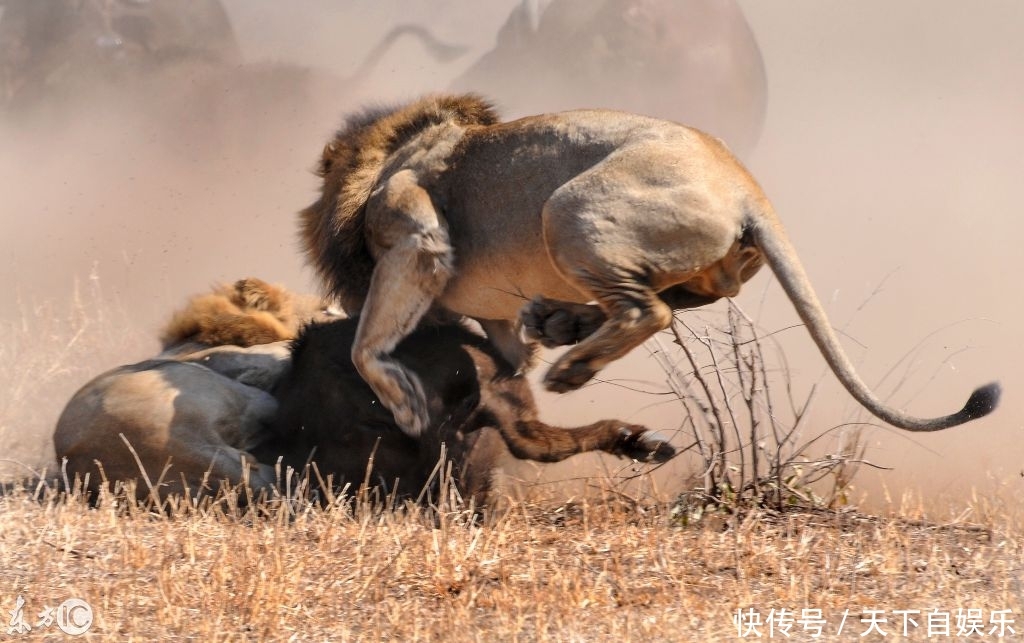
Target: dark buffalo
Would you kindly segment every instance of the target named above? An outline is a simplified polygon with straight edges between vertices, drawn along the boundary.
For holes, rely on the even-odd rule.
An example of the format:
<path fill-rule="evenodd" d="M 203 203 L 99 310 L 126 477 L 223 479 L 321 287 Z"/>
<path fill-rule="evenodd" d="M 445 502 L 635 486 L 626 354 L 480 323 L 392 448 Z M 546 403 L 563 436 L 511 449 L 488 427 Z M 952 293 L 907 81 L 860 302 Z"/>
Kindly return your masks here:
<path fill-rule="evenodd" d="M 257 458 L 266 464 L 281 456 L 284 464 L 300 469 L 313 460 L 322 476 L 333 475 L 336 487 L 351 482 L 354 488 L 365 480 L 389 495 L 416 498 L 428 483 L 444 449 L 452 464 L 453 479 L 464 496 L 485 502 L 495 465 L 506 455 L 543 462 L 556 462 L 585 451 L 600 451 L 644 461 L 664 461 L 675 453 L 666 439 L 644 427 L 615 420 L 603 420 L 584 426 L 563 429 L 540 422 L 527 379 L 517 374 L 485 339 L 455 324 L 424 324 L 399 344 L 393 355 L 421 378 L 429 407 L 430 423 L 424 434 L 412 439 L 397 427 L 390 411 L 383 407 L 353 366 L 350 355 L 357 327 L 357 319 L 308 326 L 294 343 L 291 370 L 280 380 L 275 392 L 280 405 L 274 428 L 276 439 L 254 452 Z"/>

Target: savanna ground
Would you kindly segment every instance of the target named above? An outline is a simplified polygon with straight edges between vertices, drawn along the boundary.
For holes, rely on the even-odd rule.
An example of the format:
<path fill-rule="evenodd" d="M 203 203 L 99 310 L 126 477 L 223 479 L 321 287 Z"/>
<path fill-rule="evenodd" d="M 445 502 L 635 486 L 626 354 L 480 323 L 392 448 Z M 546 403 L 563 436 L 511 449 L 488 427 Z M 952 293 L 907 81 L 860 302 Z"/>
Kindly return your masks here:
<path fill-rule="evenodd" d="M 180 506 L 169 517 L 108 501 L 94 510 L 75 500 L 42 504 L 22 494 L 0 499 L 0 561 L 5 617 L 19 595 L 24 596 L 26 620 L 35 627 L 39 611 L 73 597 L 89 602 L 95 619 L 87 635 L 98 639 L 296 640 L 492 641 L 717 640 L 784 637 L 781 627 L 789 621 L 788 639 L 812 640 L 816 615 L 804 610 L 820 610 L 824 640 L 1013 640 L 1024 636 L 1024 532 L 1020 518 L 978 498 L 959 514 L 922 516 L 912 503 L 895 506 L 893 517 L 869 517 L 853 511 L 743 511 L 686 524 L 670 506 L 632 502 L 612 492 L 573 502 L 511 501 L 476 523 L 468 511 L 447 509 L 382 511 L 339 503 L 324 510 L 297 503 L 273 502 L 249 511 Z M 920 610 L 906 635 L 900 610 Z M 31 633 L 61 636 L 53 625 Z M 999 635 L 999 619 L 1016 620 Z M 745 614 L 738 631 L 734 618 L 738 608 Z M 886 637 L 871 629 L 872 614 Z"/>
<path fill-rule="evenodd" d="M 444 485 L 431 505 L 383 509 L 368 502 L 333 499 L 325 509 L 304 499 L 273 499 L 239 508 L 232 498 L 197 505 L 175 500 L 159 513 L 109 494 L 91 509 L 80 496 L 16 491 L 0 499 L 0 592 L 5 640 L 64 636 L 49 609 L 76 598 L 91 605 L 93 621 L 85 636 L 102 639 L 479 641 L 718 640 L 768 638 L 811 640 L 818 624 L 826 640 L 885 640 L 1024 639 L 1024 523 L 1012 500 L 989 493 L 940 510 L 907 497 L 890 500 L 886 515 L 866 515 L 849 505 L 852 470 L 827 458 L 808 458 L 785 430 L 781 440 L 790 444 L 784 475 L 773 482 L 762 465 L 762 484 L 736 474 L 736 449 L 722 468 L 712 461 L 701 485 L 718 490 L 714 502 L 702 494 L 680 497 L 637 465 L 607 467 L 573 484 L 541 484 L 500 476 L 505 497 L 479 518 Z M 45 328 L 49 349 L 17 352 L 29 342 L 11 327 L 6 382 L 5 427 L 35 424 L 38 413 L 53 413 L 100 361 L 120 354 L 130 323 L 109 323 L 124 316 L 100 303 L 99 280 L 93 280 L 70 309 L 36 308 L 21 326 L 28 335 Z M 703 381 L 674 370 L 675 389 L 698 400 L 701 388 L 725 382 L 736 399 L 755 392 L 766 373 L 752 342 L 732 342 L 750 349 L 715 372 L 702 367 Z M 709 409 L 697 403 L 689 428 L 713 447 L 716 432 L 698 424 Z M 854 467 L 860 458 L 855 440 L 835 452 Z M 726 403 L 721 408 L 741 424 L 744 404 Z M 15 629 L 18 597 L 28 632 Z M 920 610 L 912 619 L 905 638 L 902 610 Z M 687 340 L 691 357 L 699 361 L 702 344 Z M 811 485 L 814 471 L 823 472 L 825 485 Z"/>

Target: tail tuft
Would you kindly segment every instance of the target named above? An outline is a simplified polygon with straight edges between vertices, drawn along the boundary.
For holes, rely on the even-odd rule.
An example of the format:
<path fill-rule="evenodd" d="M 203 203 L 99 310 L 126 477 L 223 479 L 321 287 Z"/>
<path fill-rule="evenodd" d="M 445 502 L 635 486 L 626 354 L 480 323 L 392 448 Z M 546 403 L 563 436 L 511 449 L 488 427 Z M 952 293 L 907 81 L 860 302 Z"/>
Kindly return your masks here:
<path fill-rule="evenodd" d="M 994 382 L 987 385 L 980 387 L 973 392 L 963 408 L 957 415 L 963 417 L 965 421 L 971 420 L 983 417 L 989 414 L 996 409 L 1000 401 L 1002 390 L 1001 386 L 998 382 Z"/>

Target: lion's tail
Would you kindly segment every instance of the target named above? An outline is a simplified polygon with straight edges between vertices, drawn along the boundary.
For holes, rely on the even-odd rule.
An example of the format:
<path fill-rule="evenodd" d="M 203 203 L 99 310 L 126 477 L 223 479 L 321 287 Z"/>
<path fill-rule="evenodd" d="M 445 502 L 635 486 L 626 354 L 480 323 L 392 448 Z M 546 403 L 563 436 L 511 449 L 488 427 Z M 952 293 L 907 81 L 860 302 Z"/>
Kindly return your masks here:
<path fill-rule="evenodd" d="M 860 378 L 841 345 L 787 235 L 766 201 L 763 214 L 749 218 L 748 223 L 754 242 L 764 255 L 767 261 L 832 371 L 852 396 L 874 415 L 892 425 L 909 431 L 922 432 L 936 431 L 956 426 L 991 413 L 998 405 L 1002 387 L 996 382 L 975 389 L 961 410 L 950 415 L 934 418 L 916 418 L 887 405 L 876 396 Z"/>

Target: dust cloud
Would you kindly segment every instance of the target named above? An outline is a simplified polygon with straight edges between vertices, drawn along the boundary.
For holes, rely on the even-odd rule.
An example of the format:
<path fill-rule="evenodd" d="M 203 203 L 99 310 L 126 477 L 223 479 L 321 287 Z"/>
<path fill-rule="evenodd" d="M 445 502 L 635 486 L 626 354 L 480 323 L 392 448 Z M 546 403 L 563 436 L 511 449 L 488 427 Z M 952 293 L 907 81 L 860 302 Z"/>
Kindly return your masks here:
<path fill-rule="evenodd" d="M 768 82 L 767 116 L 760 142 L 745 159 L 776 205 L 837 328 L 842 329 L 863 376 L 891 401 L 923 417 L 957 410 L 974 387 L 998 378 L 1006 388 L 1002 408 L 985 420 L 933 435 L 912 435 L 882 427 L 869 428 L 867 459 L 893 471 L 861 471 L 856 483 L 874 501 L 909 488 L 938 502 L 970 492 L 1020 494 L 1024 464 L 1021 358 L 1020 306 L 1008 274 L 1022 229 L 1015 194 L 1024 171 L 1024 8 L 1013 0 L 980 3 L 914 0 L 906 2 L 794 0 L 784 3 L 740 2 L 763 52 Z M 316 287 L 301 260 L 295 233 L 295 213 L 311 201 L 316 184 L 310 170 L 323 144 L 345 111 L 368 101 L 393 101 L 444 88 L 494 44 L 497 32 L 517 2 L 394 0 L 375 2 L 224 0 L 246 63 L 229 70 L 183 69 L 145 84 L 145 91 L 98 91 L 42 114 L 0 119 L 0 275 L 9 296 L 0 302 L 0 319 L 12 342 L 54 344 L 54 337 L 32 337 L 31 328 L 50 328 L 38 315 L 70 308 L 77 285 L 87 284 L 110 319 L 126 320 L 102 349 L 49 370 L 58 383 L 41 393 L 0 391 L 0 437 L 10 458 L 45 460 L 53 424 L 66 398 L 95 372 L 153 353 L 158 323 L 186 296 L 213 283 L 251 274 L 306 291 Z M 538 392 L 546 421 L 576 425 L 611 415 L 670 431 L 678 429 L 678 409 L 656 397 L 623 388 L 656 388 L 665 379 L 643 348 L 601 374 L 605 382 L 562 397 Z M 779 333 L 798 391 L 820 383 L 808 425 L 822 428 L 870 418 L 834 382 L 805 332 L 798 328 Z M 439 38 L 468 48 L 457 61 L 434 62 L 415 41 L 401 40 L 358 82 L 352 79 L 371 47 L 395 25 L 421 23 Z M 766 271 L 749 284 L 737 301 L 766 331 L 796 324 L 791 306 Z M 547 480 L 575 474 L 578 465 L 548 469 Z M 27 347 L 7 345 L 0 355 L 25 353 Z"/>
<path fill-rule="evenodd" d="M 903 377 L 899 371 L 879 386 L 880 393 L 919 416 L 937 415 L 958 409 L 975 386 L 997 379 L 1004 383 L 1004 404 L 992 417 L 934 435 L 909 435 L 889 428 L 871 430 L 867 457 L 876 463 L 896 470 L 877 476 L 863 472 L 861 486 L 917 489 L 930 498 L 961 497 L 970 490 L 1018 499 L 1024 489 L 1024 422 L 1020 360 L 1024 354 L 1021 327 L 1022 308 L 1008 270 L 1018 256 L 1014 240 L 1022 231 L 1016 184 L 1024 174 L 1024 46 L 1018 36 L 1024 26 L 1024 7 L 1015 3 L 916 2 L 786 3 L 786 16 L 752 2 L 744 6 L 764 49 L 771 93 L 765 134 L 750 164 L 782 215 L 834 322 L 866 348 L 855 353 L 866 381 L 876 383 L 920 342 Z M 842 391 L 820 397 L 816 416 L 822 426 L 864 416 Z M 788 358 L 810 377 L 820 363 L 805 338 L 797 336 L 802 349 L 793 348 Z M 771 329 L 780 325 L 777 304 L 759 319 Z"/>

